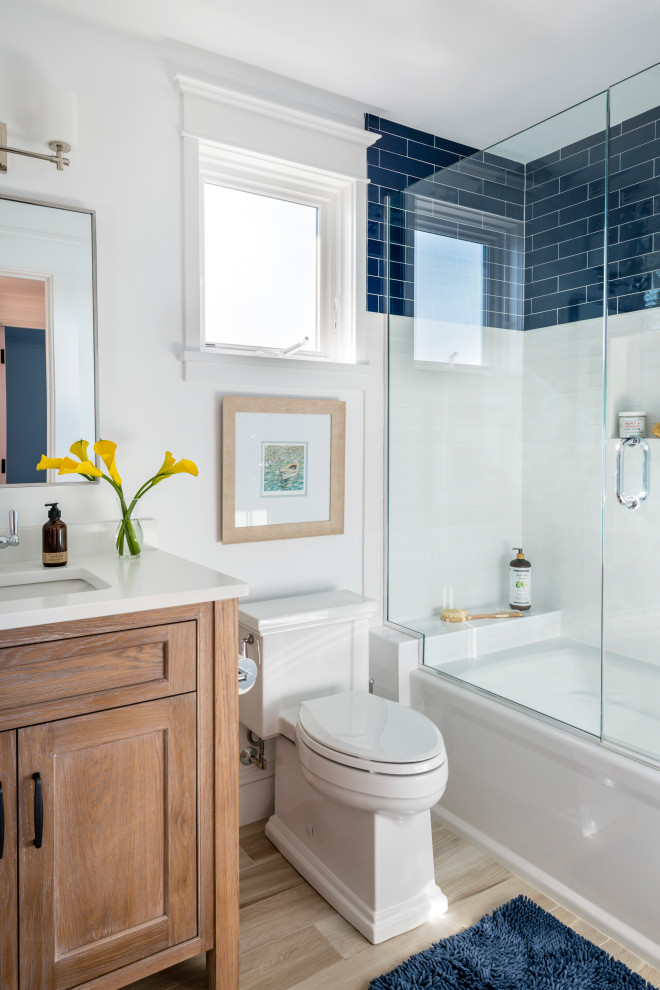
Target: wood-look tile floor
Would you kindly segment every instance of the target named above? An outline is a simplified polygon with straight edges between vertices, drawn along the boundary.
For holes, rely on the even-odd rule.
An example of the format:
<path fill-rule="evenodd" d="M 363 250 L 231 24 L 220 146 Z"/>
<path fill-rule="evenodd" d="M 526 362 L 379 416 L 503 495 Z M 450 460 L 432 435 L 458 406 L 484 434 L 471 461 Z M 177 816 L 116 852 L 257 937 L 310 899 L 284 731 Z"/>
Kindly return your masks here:
<path fill-rule="evenodd" d="M 494 860 L 441 826 L 434 824 L 433 837 L 437 881 L 449 898 L 449 910 L 443 917 L 374 947 L 323 900 L 287 862 L 264 835 L 264 821 L 242 827 L 240 835 L 241 903 L 240 924 L 241 990 L 367 990 L 372 979 L 435 942 L 474 924 L 482 916 L 519 894 L 525 894 L 575 930 L 616 957 L 655 986 L 660 987 L 660 972 L 501 866 Z M 200 956 L 133 984 L 129 990 L 200 990 L 206 985 L 204 956 Z"/>

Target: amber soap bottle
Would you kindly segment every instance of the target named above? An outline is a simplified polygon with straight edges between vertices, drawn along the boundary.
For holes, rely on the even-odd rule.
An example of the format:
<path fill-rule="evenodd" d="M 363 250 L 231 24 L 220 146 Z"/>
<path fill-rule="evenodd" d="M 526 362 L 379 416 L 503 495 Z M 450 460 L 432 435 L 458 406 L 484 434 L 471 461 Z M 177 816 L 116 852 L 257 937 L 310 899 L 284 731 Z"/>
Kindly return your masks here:
<path fill-rule="evenodd" d="M 54 567 L 66 565 L 68 560 L 67 543 L 67 526 L 61 519 L 61 512 L 58 507 L 58 502 L 45 504 L 49 507 L 48 518 L 42 529 L 42 562 L 45 567 Z"/>

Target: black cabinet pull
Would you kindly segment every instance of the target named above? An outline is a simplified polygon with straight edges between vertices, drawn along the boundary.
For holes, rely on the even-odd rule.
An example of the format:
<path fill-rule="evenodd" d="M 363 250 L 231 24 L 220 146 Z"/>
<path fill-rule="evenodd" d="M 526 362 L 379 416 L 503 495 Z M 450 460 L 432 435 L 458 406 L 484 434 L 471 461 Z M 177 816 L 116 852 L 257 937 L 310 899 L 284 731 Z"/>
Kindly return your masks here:
<path fill-rule="evenodd" d="M 32 844 L 37 848 L 41 848 L 43 836 L 43 806 L 42 783 L 40 773 L 36 772 L 32 775 L 35 783 L 34 802 L 34 815 L 35 837 Z"/>
<path fill-rule="evenodd" d="M 4 799 L 2 784 L 0 781 L 0 861 L 3 857 L 5 834 L 5 822 Z"/>

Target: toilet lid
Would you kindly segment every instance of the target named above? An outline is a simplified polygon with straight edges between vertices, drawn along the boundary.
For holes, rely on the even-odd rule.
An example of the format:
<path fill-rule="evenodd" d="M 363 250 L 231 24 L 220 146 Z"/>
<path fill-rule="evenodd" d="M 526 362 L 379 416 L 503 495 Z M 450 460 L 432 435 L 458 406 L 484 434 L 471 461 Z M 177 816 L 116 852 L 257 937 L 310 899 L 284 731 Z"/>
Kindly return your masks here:
<path fill-rule="evenodd" d="M 312 740 L 329 750 L 377 763 L 398 764 L 422 763 L 444 752 L 443 739 L 438 729 L 430 719 L 413 709 L 367 693 L 355 691 L 303 702 L 299 710 L 298 721 L 308 741 Z"/>

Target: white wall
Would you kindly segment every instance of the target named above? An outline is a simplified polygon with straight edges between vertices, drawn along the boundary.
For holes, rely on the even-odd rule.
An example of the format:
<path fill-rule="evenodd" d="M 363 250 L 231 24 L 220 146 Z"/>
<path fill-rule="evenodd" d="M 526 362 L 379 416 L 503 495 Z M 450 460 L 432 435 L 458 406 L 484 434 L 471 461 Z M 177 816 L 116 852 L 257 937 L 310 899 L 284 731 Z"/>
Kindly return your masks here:
<path fill-rule="evenodd" d="M 360 312 L 363 354 L 374 370 L 369 386 L 353 385 L 345 376 L 322 389 L 306 385 L 305 368 L 296 369 L 284 386 L 231 386 L 231 368 L 227 387 L 183 382 L 179 355 L 183 345 L 183 247 L 180 98 L 170 81 L 175 72 L 201 73 L 211 80 L 217 59 L 190 49 L 161 48 L 11 0 L 0 0 L 0 89 L 10 145 L 42 151 L 40 111 L 43 84 L 58 85 L 74 89 L 79 98 L 80 147 L 70 154 L 72 165 L 61 174 L 50 164 L 9 155 L 9 172 L 0 178 L 0 189 L 4 194 L 91 208 L 97 212 L 100 434 L 119 443 L 118 462 L 128 490 L 134 488 L 161 464 L 165 448 L 198 462 L 200 477 L 178 476 L 159 486 L 143 502 L 143 512 L 160 520 L 160 546 L 247 580 L 252 599 L 342 586 L 380 599 L 382 584 L 382 380 L 383 318 Z M 348 403 L 345 535 L 222 547 L 220 543 L 220 421 L 222 393 L 228 389 L 240 394 L 270 394 L 343 399 Z M 18 507 L 25 525 L 43 523 L 45 501 L 59 499 L 65 521 L 83 522 L 116 516 L 113 493 L 105 485 L 20 489 L 0 493 L 0 532 L 7 507 Z"/>

